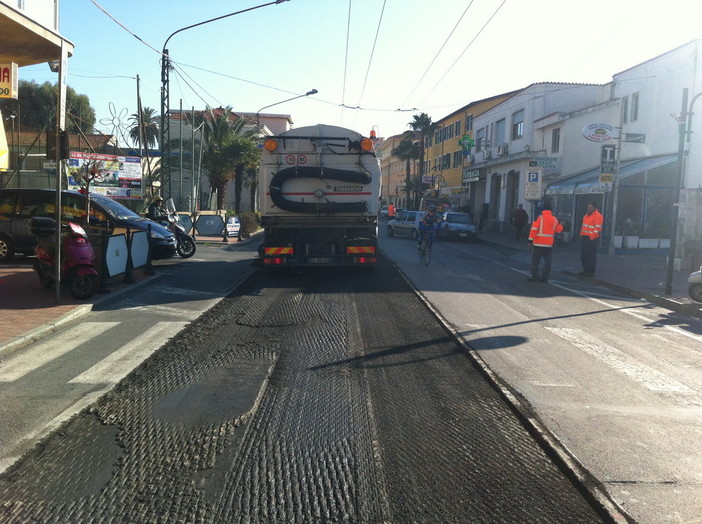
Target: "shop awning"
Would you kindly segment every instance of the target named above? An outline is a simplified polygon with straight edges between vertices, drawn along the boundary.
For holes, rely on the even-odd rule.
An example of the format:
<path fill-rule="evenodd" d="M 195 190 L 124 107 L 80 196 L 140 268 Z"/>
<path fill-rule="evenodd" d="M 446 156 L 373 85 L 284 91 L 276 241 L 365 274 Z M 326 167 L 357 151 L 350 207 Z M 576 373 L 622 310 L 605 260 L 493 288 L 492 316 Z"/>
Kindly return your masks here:
<path fill-rule="evenodd" d="M 20 12 L 9 7 L 4 4 L 0 4 L 0 63 L 16 62 L 20 67 L 42 63 L 61 59 L 61 47 L 62 39 L 68 47 L 68 56 L 72 55 L 74 46 L 56 33 L 35 22 Z"/>
<path fill-rule="evenodd" d="M 546 190 L 546 195 L 581 194 L 598 194 L 603 192 L 599 182 L 600 166 L 588 170 L 553 183 L 548 186 Z M 663 166 L 677 161 L 677 154 L 652 157 L 647 157 L 642 159 L 625 161 L 621 163 L 619 173 L 619 181 L 630 176 Z"/>

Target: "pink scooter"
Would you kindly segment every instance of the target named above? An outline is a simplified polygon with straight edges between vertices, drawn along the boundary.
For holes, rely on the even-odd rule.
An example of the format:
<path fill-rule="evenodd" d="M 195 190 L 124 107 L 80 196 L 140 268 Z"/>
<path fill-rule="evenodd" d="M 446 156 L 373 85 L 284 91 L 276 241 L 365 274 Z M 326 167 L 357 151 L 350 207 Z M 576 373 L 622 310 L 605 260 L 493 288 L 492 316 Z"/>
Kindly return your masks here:
<path fill-rule="evenodd" d="M 61 282 L 67 286 L 72 296 L 80 300 L 85 300 L 91 297 L 97 292 L 100 282 L 98 274 L 93 264 L 95 256 L 87 234 L 80 225 L 70 222 L 62 225 L 61 245 Z M 34 217 L 29 221 L 30 230 L 37 239 L 37 245 L 34 251 L 36 258 L 34 269 L 37 273 L 40 283 L 44 287 L 48 288 L 55 284 L 56 264 L 55 222 L 52 218 L 44 217 Z"/>

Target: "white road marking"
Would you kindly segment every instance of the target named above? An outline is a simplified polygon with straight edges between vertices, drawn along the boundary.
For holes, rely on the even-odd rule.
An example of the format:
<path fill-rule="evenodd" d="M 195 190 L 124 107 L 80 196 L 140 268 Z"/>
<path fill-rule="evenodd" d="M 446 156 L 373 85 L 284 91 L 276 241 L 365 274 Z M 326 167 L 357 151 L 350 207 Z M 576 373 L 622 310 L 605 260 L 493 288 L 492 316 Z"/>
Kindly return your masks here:
<path fill-rule="evenodd" d="M 93 384 L 106 384 L 110 387 L 118 382 L 150 356 L 167 341 L 170 337 L 174 336 L 186 326 L 188 322 L 159 322 L 151 328 L 129 342 L 87 370 L 70 380 L 69 383 Z"/>
<path fill-rule="evenodd" d="M 696 335 L 677 327 L 664 324 L 651 319 L 651 318 L 629 309 L 632 306 L 617 306 L 595 297 L 596 293 L 582 292 L 549 279 L 549 284 L 574 294 L 593 301 L 610 309 L 619 311 L 645 322 L 670 331 L 679 335 L 685 336 L 698 342 L 702 342 L 702 336 Z M 513 268 L 508 268 L 514 271 L 523 274 L 528 274 L 527 272 Z M 647 300 L 645 303 L 649 303 Z"/>
<path fill-rule="evenodd" d="M 48 363 L 66 354 L 82 344 L 101 334 L 119 324 L 118 322 L 83 322 L 68 329 L 48 339 L 30 346 L 28 350 L 18 353 L 16 357 L 10 357 L 7 362 L 0 365 L 0 382 L 12 382 Z"/>
<path fill-rule="evenodd" d="M 647 389 L 657 392 L 666 392 L 690 394 L 696 393 L 696 391 L 655 369 L 635 361 L 623 352 L 601 341 L 582 330 L 565 328 L 546 327 L 546 329 L 562 339 L 569 342 L 579 349 L 602 362 L 618 372 L 639 383 Z"/>

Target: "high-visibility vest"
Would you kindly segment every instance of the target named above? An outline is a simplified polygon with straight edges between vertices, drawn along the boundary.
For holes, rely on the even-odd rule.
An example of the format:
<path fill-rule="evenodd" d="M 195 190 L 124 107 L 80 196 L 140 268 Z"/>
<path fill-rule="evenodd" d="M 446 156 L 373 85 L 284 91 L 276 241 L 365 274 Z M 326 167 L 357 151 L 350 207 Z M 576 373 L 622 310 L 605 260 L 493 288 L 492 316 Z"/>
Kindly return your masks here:
<path fill-rule="evenodd" d="M 553 247 L 555 238 L 555 234 L 563 231 L 563 227 L 557 219 L 549 210 L 544 210 L 533 224 L 530 232 L 529 239 L 533 242 L 533 246 L 538 247 Z"/>
<path fill-rule="evenodd" d="M 603 223 L 603 218 L 599 211 L 595 209 L 591 214 L 584 214 L 580 236 L 588 236 L 592 240 L 599 238 L 601 234 Z"/>

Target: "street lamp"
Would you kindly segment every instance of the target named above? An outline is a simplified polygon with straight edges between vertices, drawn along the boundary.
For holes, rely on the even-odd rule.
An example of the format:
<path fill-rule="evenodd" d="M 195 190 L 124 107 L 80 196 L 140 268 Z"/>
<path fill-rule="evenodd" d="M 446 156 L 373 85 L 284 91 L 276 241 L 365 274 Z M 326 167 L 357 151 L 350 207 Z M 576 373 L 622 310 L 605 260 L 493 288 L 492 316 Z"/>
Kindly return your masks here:
<path fill-rule="evenodd" d="M 184 27 L 171 33 L 164 43 L 161 61 L 161 79 L 162 83 L 161 94 L 161 111 L 160 134 L 161 163 L 162 179 L 165 172 L 168 177 L 168 189 L 170 195 L 171 189 L 170 164 L 170 130 L 167 115 L 169 111 L 169 78 L 170 62 L 168 49 L 166 47 L 170 39 L 175 35 L 180 32 L 212 22 L 267 6 L 284 2 L 289 0 L 275 0 L 270 2 L 217 17 Z"/>
<path fill-rule="evenodd" d="M 317 89 L 312 89 L 304 94 L 295 96 L 272 104 L 267 105 L 259 109 L 256 113 L 256 124 L 257 132 L 260 133 L 260 114 L 262 110 L 287 102 L 304 97 L 319 93 Z"/>

